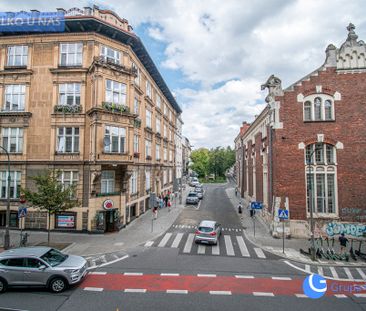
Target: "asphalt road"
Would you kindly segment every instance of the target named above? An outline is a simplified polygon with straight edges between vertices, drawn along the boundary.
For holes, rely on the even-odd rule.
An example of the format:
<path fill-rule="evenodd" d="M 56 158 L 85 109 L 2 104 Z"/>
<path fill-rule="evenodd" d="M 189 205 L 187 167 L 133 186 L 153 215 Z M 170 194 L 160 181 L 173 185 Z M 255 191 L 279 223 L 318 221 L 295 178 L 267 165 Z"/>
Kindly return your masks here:
<path fill-rule="evenodd" d="M 5 307 L 23 310 L 141 310 L 247 310 L 315 310 L 366 310 L 366 299 L 342 292 L 336 293 L 343 295 L 336 297 L 332 291 L 325 297 L 315 300 L 303 297 L 302 284 L 305 274 L 289 267 L 278 257 L 259 249 L 246 240 L 237 214 L 224 192 L 227 185 L 208 185 L 199 208 L 191 207 L 185 208 L 174 224 L 163 235 L 156 239 L 129 251 L 129 257 L 124 260 L 96 270 L 80 285 L 59 295 L 49 293 L 45 290 L 14 289 L 0 296 L 0 307 Z M 191 238 L 199 222 L 204 219 L 212 219 L 221 223 L 223 230 L 217 247 L 194 244 Z"/>

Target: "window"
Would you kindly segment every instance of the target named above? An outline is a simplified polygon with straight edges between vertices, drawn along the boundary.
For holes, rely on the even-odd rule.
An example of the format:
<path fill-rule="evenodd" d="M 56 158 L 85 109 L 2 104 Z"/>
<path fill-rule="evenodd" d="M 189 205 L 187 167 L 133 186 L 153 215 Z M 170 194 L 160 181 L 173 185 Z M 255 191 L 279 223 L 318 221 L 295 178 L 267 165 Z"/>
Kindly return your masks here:
<path fill-rule="evenodd" d="M 21 172 L 19 171 L 10 171 L 10 198 L 14 199 L 18 198 L 20 193 L 21 179 Z M 0 191 L 0 197 L 4 199 L 8 197 L 7 189 L 8 171 L 0 171 L 1 181 L 0 179 L 1 184 Z"/>
<path fill-rule="evenodd" d="M 57 152 L 62 153 L 78 153 L 79 151 L 79 128 L 69 127 L 61 127 L 57 129 Z"/>
<path fill-rule="evenodd" d="M 106 80 L 106 101 L 112 103 L 116 104 L 125 105 L 126 103 L 126 84 L 117 82 L 112 80 Z"/>
<path fill-rule="evenodd" d="M 310 95 L 304 103 L 303 108 L 303 115 L 304 121 L 327 121 L 334 120 L 334 106 L 333 101 L 331 97 L 327 95 L 318 96 L 314 97 L 314 95 Z"/>
<path fill-rule="evenodd" d="M 58 179 L 61 184 L 62 184 L 64 189 L 66 189 L 70 187 L 71 185 L 76 184 L 77 184 L 78 180 L 78 171 L 72 171 L 64 170 L 62 171 L 61 171 L 59 176 Z M 76 193 L 74 193 L 73 192 L 72 197 L 75 197 Z"/>
<path fill-rule="evenodd" d="M 111 193 L 115 192 L 115 171 L 108 170 L 106 171 L 102 171 L 101 178 L 101 193 L 108 194 L 106 193 Z"/>
<path fill-rule="evenodd" d="M 156 132 L 160 134 L 161 132 L 161 122 L 160 118 L 156 118 Z"/>
<path fill-rule="evenodd" d="M 163 130 L 164 128 L 164 137 L 167 137 L 167 127 L 164 123 Z"/>
<path fill-rule="evenodd" d="M 22 152 L 23 142 L 23 129 L 21 128 L 2 128 L 2 147 L 6 149 L 9 153 L 20 153 Z"/>
<path fill-rule="evenodd" d="M 318 143 L 316 144 L 308 145 L 306 148 L 306 171 L 307 189 L 306 193 L 307 199 L 307 210 L 309 211 L 311 205 L 315 213 L 323 214 L 336 213 L 336 180 L 335 175 L 336 171 L 335 160 L 335 147 L 329 144 Z M 310 196 L 312 199 L 310 202 Z"/>
<path fill-rule="evenodd" d="M 167 148 L 164 147 L 164 152 L 163 150 L 164 154 L 164 161 L 167 161 Z"/>
<path fill-rule="evenodd" d="M 172 180 L 172 169 L 169 169 L 169 182 L 172 182 L 173 178 Z"/>
<path fill-rule="evenodd" d="M 5 104 L 3 108 L 6 111 L 24 111 L 25 103 L 25 85 L 17 84 L 13 85 L 6 85 L 5 90 Z"/>
<path fill-rule="evenodd" d="M 145 173 L 145 180 L 146 178 L 145 184 L 145 188 L 146 190 L 150 190 L 151 186 L 151 175 L 150 171 L 146 170 Z"/>
<path fill-rule="evenodd" d="M 167 184 L 167 171 L 166 168 L 163 172 L 163 185 Z"/>
<path fill-rule="evenodd" d="M 69 212 L 61 212 L 63 213 L 59 213 L 55 214 L 55 227 L 58 228 L 75 229 L 76 227 L 76 219 L 77 213 Z"/>
<path fill-rule="evenodd" d="M 156 144 L 156 160 L 160 160 L 160 144 Z"/>
<path fill-rule="evenodd" d="M 134 113 L 138 115 L 139 115 L 139 103 L 138 98 L 135 97 L 134 100 Z"/>
<path fill-rule="evenodd" d="M 111 153 L 124 153 L 126 152 L 125 148 L 126 132 L 125 128 L 122 128 L 110 126 L 106 126 L 105 129 L 104 141 L 105 145 L 104 148 L 104 152 Z"/>
<path fill-rule="evenodd" d="M 70 83 L 66 84 L 60 84 L 59 87 L 59 105 L 70 105 L 68 106 L 80 105 L 80 94 L 81 84 L 79 83 Z"/>
<path fill-rule="evenodd" d="M 131 196 L 132 194 L 136 194 L 137 192 L 137 179 L 138 175 L 137 171 L 133 171 L 133 172 L 130 179 L 130 192 Z"/>
<path fill-rule="evenodd" d="M 146 127 L 152 128 L 151 111 L 147 109 L 146 110 Z"/>
<path fill-rule="evenodd" d="M 82 56 L 83 44 L 81 43 L 62 43 L 64 44 L 60 44 L 60 65 L 63 66 L 81 66 L 82 64 Z"/>
<path fill-rule="evenodd" d="M 150 99 L 152 98 L 151 85 L 150 81 L 146 80 L 146 94 Z"/>
<path fill-rule="evenodd" d="M 140 86 L 140 82 L 141 78 L 140 70 L 139 69 L 135 63 L 132 63 L 132 67 L 135 71 L 136 73 L 136 77 L 135 75 L 134 81 L 137 86 Z"/>
<path fill-rule="evenodd" d="M 8 46 L 7 62 L 7 66 L 27 66 L 28 48 L 28 46 L 10 46 L 9 48 Z"/>
<path fill-rule="evenodd" d="M 139 136 L 135 134 L 134 137 L 134 152 L 138 153 L 139 151 Z"/>
<path fill-rule="evenodd" d="M 111 48 L 106 46 L 102 46 L 101 55 L 105 61 L 110 62 L 117 64 L 120 64 L 120 52 Z"/>
<path fill-rule="evenodd" d="M 164 104 L 164 115 L 167 115 L 167 106 L 168 105 Z"/>
<path fill-rule="evenodd" d="M 41 261 L 35 258 L 25 258 L 26 260 L 25 267 L 29 268 L 33 268 L 36 269 L 42 266 L 43 265 L 45 265 Z"/>
<path fill-rule="evenodd" d="M 9 258 L 11 259 L 6 259 L 2 261 L 1 262 L 2 265 L 10 267 L 23 267 L 25 266 L 25 262 L 24 258 Z"/>
<path fill-rule="evenodd" d="M 169 150 L 169 161 L 173 161 L 173 157 L 172 150 Z"/>
<path fill-rule="evenodd" d="M 161 106 L 161 96 L 158 94 L 156 94 L 156 105 L 160 110 Z"/>
<path fill-rule="evenodd" d="M 151 158 L 151 141 L 147 140 L 145 140 L 145 151 L 146 157 L 150 156 Z"/>
<path fill-rule="evenodd" d="M 169 110 L 169 119 L 171 122 L 172 118 L 172 113 L 170 109 Z"/>

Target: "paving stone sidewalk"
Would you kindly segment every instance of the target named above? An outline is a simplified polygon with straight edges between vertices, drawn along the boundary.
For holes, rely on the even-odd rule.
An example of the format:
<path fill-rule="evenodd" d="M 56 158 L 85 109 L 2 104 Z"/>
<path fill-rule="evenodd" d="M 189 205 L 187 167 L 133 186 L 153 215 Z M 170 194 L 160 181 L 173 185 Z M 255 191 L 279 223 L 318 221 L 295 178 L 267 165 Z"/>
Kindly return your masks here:
<path fill-rule="evenodd" d="M 277 238 L 273 238 L 268 227 L 258 212 L 255 218 L 255 237 L 254 234 L 254 227 L 253 218 L 250 217 L 250 213 L 248 208 L 249 204 L 246 200 L 235 195 L 235 188 L 231 185 L 225 190 L 236 211 L 240 200 L 243 205 L 243 212 L 240 216 L 244 228 L 246 237 L 254 244 L 263 249 L 286 259 L 309 264 L 314 264 L 310 257 L 307 256 L 300 253 L 300 248 L 307 251 L 310 246 L 310 243 L 308 239 L 300 239 L 296 238 L 289 239 L 285 239 L 285 250 L 283 254 L 282 239 Z M 333 261 L 322 259 L 316 261 L 316 265 L 321 265 L 354 266 L 366 266 L 366 262 L 359 260 L 355 263 L 351 258 L 349 262 L 341 261 Z M 334 247 L 335 252 L 340 253 L 338 242 L 337 240 Z M 362 251 L 365 251 L 363 247 Z"/>

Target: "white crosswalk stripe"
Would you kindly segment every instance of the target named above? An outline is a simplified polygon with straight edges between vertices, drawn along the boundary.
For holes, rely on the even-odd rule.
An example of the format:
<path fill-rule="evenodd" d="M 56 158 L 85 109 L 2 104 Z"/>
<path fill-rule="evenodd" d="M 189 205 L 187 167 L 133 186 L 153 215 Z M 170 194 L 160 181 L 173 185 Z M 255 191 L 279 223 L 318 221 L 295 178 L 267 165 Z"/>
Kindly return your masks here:
<path fill-rule="evenodd" d="M 192 248 L 194 238 L 194 234 L 192 233 L 190 234 L 189 234 L 185 245 L 183 251 L 185 253 L 190 253 Z"/>
<path fill-rule="evenodd" d="M 162 240 L 160 242 L 158 246 L 159 247 L 164 247 L 166 245 L 172 234 L 173 233 L 166 233 Z"/>
<path fill-rule="evenodd" d="M 259 258 L 266 258 L 266 256 L 262 250 L 261 248 L 254 248 L 254 250 Z"/>
<path fill-rule="evenodd" d="M 212 255 L 220 255 L 219 241 L 217 241 L 217 244 L 212 246 Z"/>
<path fill-rule="evenodd" d="M 184 233 L 178 233 L 175 238 L 173 242 L 171 247 L 176 248 L 178 247 L 181 240 L 182 240 L 183 234 Z"/>
<path fill-rule="evenodd" d="M 366 280 L 366 274 L 360 269 L 362 268 L 356 268 L 357 271 L 363 280 Z"/>
<path fill-rule="evenodd" d="M 199 244 L 197 253 L 200 254 L 205 254 L 206 248 L 206 246 L 204 245 L 200 245 Z"/>
<path fill-rule="evenodd" d="M 236 236 L 237 240 L 242 256 L 246 257 L 250 257 L 250 255 L 247 247 L 242 236 Z"/>
<path fill-rule="evenodd" d="M 235 256 L 235 255 L 231 239 L 232 238 L 228 235 L 224 235 L 224 238 L 226 250 L 226 254 L 229 256 Z"/>
<path fill-rule="evenodd" d="M 345 267 L 344 266 L 344 270 L 348 278 L 348 279 L 353 280 L 354 280 L 354 279 L 349 268 Z"/>
<path fill-rule="evenodd" d="M 329 268 L 331 272 L 333 277 L 335 278 L 339 278 L 338 274 L 335 269 L 334 267 L 329 267 Z"/>

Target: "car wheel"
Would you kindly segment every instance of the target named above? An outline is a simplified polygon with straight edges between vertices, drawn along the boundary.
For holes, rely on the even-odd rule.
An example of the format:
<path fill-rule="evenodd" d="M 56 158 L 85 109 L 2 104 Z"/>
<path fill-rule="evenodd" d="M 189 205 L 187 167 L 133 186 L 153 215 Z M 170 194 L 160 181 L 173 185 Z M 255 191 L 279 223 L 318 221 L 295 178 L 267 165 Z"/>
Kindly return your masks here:
<path fill-rule="evenodd" d="M 55 277 L 57 278 L 52 279 L 49 285 L 49 289 L 53 292 L 55 293 L 59 293 L 65 290 L 67 286 L 66 280 L 60 277 Z"/>
<path fill-rule="evenodd" d="M 0 279 L 0 293 L 2 293 L 6 291 L 7 285 L 6 281 L 2 279 Z"/>

